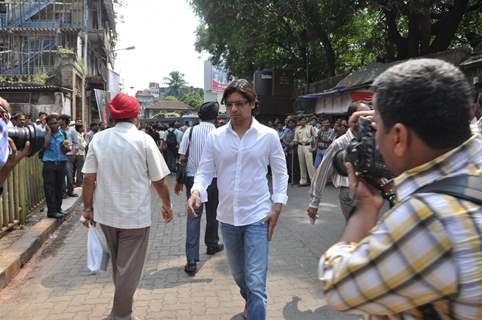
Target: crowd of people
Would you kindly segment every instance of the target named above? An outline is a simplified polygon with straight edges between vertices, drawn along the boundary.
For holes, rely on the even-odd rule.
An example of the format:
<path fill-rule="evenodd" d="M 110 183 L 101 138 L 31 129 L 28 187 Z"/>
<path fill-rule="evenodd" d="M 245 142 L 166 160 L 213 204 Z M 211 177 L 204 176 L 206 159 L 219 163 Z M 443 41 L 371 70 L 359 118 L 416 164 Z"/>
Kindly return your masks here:
<path fill-rule="evenodd" d="M 282 211 L 288 200 L 288 184 L 311 185 L 307 214 L 314 224 L 326 183 L 331 182 L 339 191 L 340 207 L 347 223 L 342 235 L 321 257 L 318 271 L 326 302 L 336 310 L 368 314 L 376 318 L 457 319 L 482 319 L 482 259 L 479 251 L 482 246 L 482 141 L 477 126 L 482 123 L 481 94 L 472 100 L 471 89 L 462 72 L 451 64 L 437 59 L 418 59 L 394 65 L 374 80 L 373 108 L 363 102 L 353 103 L 344 117 L 290 116 L 282 121 L 276 119 L 262 124 L 253 115 L 258 100 L 253 86 L 244 79 L 235 80 L 228 85 L 222 99 L 230 118 L 228 125 L 218 122 L 219 106 L 216 101 L 203 104 L 199 112 L 200 123 L 193 126 L 170 124 L 168 128 L 148 126 L 138 130 L 140 106 L 136 99 L 120 93 L 112 99 L 108 107 L 116 125 L 100 132 L 95 124 L 84 134 L 83 127 L 63 115 L 39 115 L 39 122 L 49 130 L 42 156 L 49 217 L 62 217 L 60 206 L 63 195 L 72 195 L 72 187 L 82 178 L 75 173 L 81 166 L 83 175 L 83 222 L 88 227 L 99 225 L 105 236 L 111 257 L 115 291 L 112 309 L 108 319 L 132 319 L 133 297 L 140 280 L 148 245 L 151 222 L 151 185 L 162 202 L 161 216 L 167 224 L 173 219 L 167 175 L 177 171 L 174 193 L 179 194 L 185 189 L 187 201 L 185 273 L 195 277 L 199 260 L 201 218 L 205 207 L 207 220 L 205 238 L 208 255 L 224 251 L 232 276 L 245 302 L 244 317 L 250 320 L 267 319 L 267 278 L 269 262 L 269 247 Z M 379 152 L 393 176 L 390 186 L 396 195 L 388 211 L 381 193 L 358 170 L 355 163 L 345 163 L 346 177 L 333 170 L 333 157 L 360 134 L 355 130 L 360 117 L 369 116 L 377 147 L 370 152 Z M 23 116 L 16 123 L 23 123 Z"/>

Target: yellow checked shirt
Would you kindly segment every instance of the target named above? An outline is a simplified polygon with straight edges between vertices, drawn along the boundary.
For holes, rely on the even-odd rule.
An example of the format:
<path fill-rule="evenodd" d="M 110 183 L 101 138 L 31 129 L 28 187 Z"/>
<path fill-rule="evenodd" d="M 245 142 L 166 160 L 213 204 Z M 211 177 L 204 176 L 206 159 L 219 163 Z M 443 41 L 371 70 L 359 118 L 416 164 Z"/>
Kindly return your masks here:
<path fill-rule="evenodd" d="M 394 180 L 397 187 L 398 204 L 383 215 L 367 237 L 359 243 L 336 243 L 321 257 L 319 269 L 320 278 L 329 305 L 338 310 L 347 311 L 361 311 L 372 315 L 371 319 L 422 319 L 418 306 L 431 303 L 442 319 L 482 319 L 482 208 L 473 203 L 446 195 L 431 193 L 415 193 L 419 188 L 447 177 L 465 174 L 479 177 L 482 173 L 482 141 L 479 136 L 474 136 L 459 147 L 425 164 L 407 171 Z"/>

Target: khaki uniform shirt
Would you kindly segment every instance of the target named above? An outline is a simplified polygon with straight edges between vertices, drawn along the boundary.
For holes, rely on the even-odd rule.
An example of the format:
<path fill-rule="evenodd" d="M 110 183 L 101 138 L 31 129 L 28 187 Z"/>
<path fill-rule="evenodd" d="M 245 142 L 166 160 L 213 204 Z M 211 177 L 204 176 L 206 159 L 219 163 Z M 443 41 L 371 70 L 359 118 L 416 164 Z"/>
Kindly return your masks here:
<path fill-rule="evenodd" d="M 310 144 L 316 137 L 316 133 L 314 129 L 311 125 L 307 125 L 304 127 L 297 127 L 295 134 L 294 141 L 302 145 Z"/>

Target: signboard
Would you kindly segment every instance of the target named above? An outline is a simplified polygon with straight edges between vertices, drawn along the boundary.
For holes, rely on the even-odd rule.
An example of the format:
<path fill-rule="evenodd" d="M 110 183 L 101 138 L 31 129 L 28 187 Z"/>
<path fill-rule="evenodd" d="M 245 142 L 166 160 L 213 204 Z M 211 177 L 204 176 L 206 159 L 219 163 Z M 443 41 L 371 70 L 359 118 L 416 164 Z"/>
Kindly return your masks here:
<path fill-rule="evenodd" d="M 99 116 L 100 123 L 98 124 L 103 124 L 106 128 L 109 122 L 110 118 L 110 116 L 108 106 L 108 102 L 110 97 L 109 92 L 102 90 L 98 89 L 94 89 L 95 97 L 97 105 Z"/>
<path fill-rule="evenodd" d="M 111 97 L 114 97 L 120 90 L 120 75 L 112 70 L 109 69 L 108 72 L 108 90 L 110 94 Z"/>
<path fill-rule="evenodd" d="M 226 72 L 222 67 L 213 65 L 212 68 L 212 75 L 211 90 L 214 91 L 224 91 L 227 87 L 229 82 L 227 73 Z"/>

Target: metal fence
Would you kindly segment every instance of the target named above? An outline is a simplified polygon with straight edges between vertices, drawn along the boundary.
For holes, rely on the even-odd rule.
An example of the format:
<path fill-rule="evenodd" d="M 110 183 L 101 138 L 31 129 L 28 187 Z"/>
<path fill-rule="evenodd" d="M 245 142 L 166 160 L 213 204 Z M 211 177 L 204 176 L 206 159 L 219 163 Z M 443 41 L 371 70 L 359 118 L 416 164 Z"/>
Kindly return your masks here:
<path fill-rule="evenodd" d="M 40 160 L 36 155 L 31 158 L 26 158 L 18 164 L 3 185 L 4 190 L 0 200 L 0 236 L 9 229 L 16 225 L 20 225 L 24 224 L 28 212 L 33 208 L 40 204 L 44 199 L 42 171 L 42 164 Z"/>

